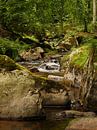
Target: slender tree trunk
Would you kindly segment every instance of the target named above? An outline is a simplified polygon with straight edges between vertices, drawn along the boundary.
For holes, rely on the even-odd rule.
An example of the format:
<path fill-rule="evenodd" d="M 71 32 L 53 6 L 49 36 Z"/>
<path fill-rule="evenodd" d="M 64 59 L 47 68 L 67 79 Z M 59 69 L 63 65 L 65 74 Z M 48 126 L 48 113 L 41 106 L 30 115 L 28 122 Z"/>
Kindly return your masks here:
<path fill-rule="evenodd" d="M 60 16 L 61 26 L 61 30 L 63 34 L 64 32 L 64 22 L 63 18 L 64 14 L 64 0 L 61 0 L 61 12 Z"/>
<path fill-rule="evenodd" d="M 87 22 L 85 18 L 84 19 L 84 32 L 88 32 Z"/>
<path fill-rule="evenodd" d="M 93 0 L 93 25 L 94 29 L 93 30 L 95 31 L 96 19 L 96 0 Z"/>

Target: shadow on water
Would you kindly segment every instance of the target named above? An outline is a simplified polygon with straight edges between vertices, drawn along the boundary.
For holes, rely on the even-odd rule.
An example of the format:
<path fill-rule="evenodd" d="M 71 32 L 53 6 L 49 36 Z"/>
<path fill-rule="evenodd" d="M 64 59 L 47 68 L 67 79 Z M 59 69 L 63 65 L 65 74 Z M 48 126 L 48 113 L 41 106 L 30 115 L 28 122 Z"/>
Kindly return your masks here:
<path fill-rule="evenodd" d="M 0 130 L 65 130 L 65 129 L 68 124 L 70 120 L 71 119 L 67 119 L 63 121 L 35 121 L 27 122 L 19 121 L 21 122 L 15 121 L 0 121 Z"/>

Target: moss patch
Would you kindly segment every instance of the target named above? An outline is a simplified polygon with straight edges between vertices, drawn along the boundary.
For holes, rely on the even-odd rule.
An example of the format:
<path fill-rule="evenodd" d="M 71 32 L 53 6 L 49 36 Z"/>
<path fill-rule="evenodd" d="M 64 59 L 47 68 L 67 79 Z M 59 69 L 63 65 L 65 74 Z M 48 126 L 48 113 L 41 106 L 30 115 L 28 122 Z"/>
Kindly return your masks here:
<path fill-rule="evenodd" d="M 30 36 L 25 34 L 24 33 L 23 38 L 27 38 L 33 41 L 34 42 L 39 43 L 39 41 L 34 35 Z"/>
<path fill-rule="evenodd" d="M 12 70 L 17 69 L 17 66 L 14 61 L 7 56 L 5 55 L 0 55 L 0 69 L 2 69 L 3 67 L 3 69 L 11 71 Z"/>
<path fill-rule="evenodd" d="M 97 68 L 97 63 L 96 65 L 97 59 L 97 39 L 89 38 L 88 38 L 83 45 L 78 48 L 73 48 L 71 52 L 68 54 L 64 55 L 64 56 L 61 61 L 62 64 L 64 68 L 65 68 L 67 64 L 66 63 L 68 62 L 69 67 L 73 67 L 82 69 L 83 68 L 84 68 L 90 55 L 90 51 L 93 46 L 95 49 L 95 54 L 93 60 L 93 61 L 95 64 L 95 68 Z"/>
<path fill-rule="evenodd" d="M 69 57 L 71 58 L 70 60 L 70 64 L 72 67 L 72 65 L 78 68 L 83 68 L 89 57 L 89 55 L 90 47 L 88 46 L 83 46 L 75 50 L 75 52 L 72 56 L 72 52 Z"/>

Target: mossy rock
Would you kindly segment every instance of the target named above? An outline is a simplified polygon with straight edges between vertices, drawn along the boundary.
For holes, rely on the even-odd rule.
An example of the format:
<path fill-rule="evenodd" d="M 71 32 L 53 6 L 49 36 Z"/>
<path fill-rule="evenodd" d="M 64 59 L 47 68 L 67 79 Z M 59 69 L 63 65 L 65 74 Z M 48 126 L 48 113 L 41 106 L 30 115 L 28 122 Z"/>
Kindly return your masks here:
<path fill-rule="evenodd" d="M 15 62 L 7 56 L 5 55 L 0 55 L 0 68 L 1 70 L 4 69 L 8 71 L 14 70 L 18 68 Z"/>
<path fill-rule="evenodd" d="M 87 45 L 84 45 L 78 48 L 73 48 L 73 50 L 69 53 L 63 56 L 63 59 L 62 57 L 61 61 L 63 68 L 66 68 L 68 65 L 70 68 L 74 68 L 78 69 L 76 68 L 80 69 L 84 69 L 85 66 L 89 57 L 89 55 L 91 47 L 89 44 L 85 44 Z"/>

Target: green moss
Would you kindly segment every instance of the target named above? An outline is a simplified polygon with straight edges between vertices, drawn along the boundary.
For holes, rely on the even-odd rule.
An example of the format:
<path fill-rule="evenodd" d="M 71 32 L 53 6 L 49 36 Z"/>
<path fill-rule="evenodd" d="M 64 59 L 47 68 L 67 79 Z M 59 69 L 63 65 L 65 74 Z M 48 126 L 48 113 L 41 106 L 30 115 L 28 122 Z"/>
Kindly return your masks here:
<path fill-rule="evenodd" d="M 6 70 L 13 70 L 17 68 L 17 66 L 14 61 L 7 56 L 5 55 L 0 55 L 0 66 L 1 70 L 3 68 Z"/>
<path fill-rule="evenodd" d="M 91 45 L 89 44 L 84 44 L 84 45 L 78 48 L 72 49 L 74 50 L 70 51 L 72 52 L 66 55 L 62 58 L 63 66 L 64 68 L 66 64 L 66 60 L 67 62 L 68 60 L 69 66 L 79 68 L 83 68 L 85 65 L 89 57 L 90 49 L 91 49 Z"/>
<path fill-rule="evenodd" d="M 89 50 L 90 50 L 89 46 L 84 46 L 78 49 L 78 54 L 76 53 L 74 54 L 70 62 L 70 64 L 75 66 L 79 68 L 83 68 L 86 62 L 89 57 Z"/>
<path fill-rule="evenodd" d="M 34 35 L 30 36 L 29 36 L 25 34 L 24 33 L 23 38 L 28 38 L 37 43 L 39 43 L 39 41 Z"/>
<path fill-rule="evenodd" d="M 14 62 L 16 61 L 13 60 L 9 57 L 5 55 L 1 55 L 0 53 L 0 68 L 1 70 L 4 69 L 8 71 L 11 71 L 16 69 L 21 70 L 26 70 L 26 71 L 28 70 L 24 67 Z"/>

